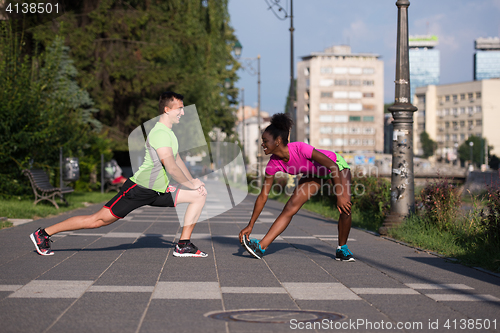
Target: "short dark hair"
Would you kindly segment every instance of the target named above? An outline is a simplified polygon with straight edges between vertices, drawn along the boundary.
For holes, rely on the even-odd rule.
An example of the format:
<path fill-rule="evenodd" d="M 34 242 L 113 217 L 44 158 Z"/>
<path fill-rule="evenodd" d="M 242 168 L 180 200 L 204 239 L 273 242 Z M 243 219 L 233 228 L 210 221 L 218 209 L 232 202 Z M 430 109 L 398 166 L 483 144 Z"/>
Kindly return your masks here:
<path fill-rule="evenodd" d="M 182 101 L 183 101 L 183 95 L 174 92 L 168 91 L 163 93 L 162 93 L 159 99 L 159 114 L 162 115 L 166 106 L 167 106 L 176 99 Z"/>

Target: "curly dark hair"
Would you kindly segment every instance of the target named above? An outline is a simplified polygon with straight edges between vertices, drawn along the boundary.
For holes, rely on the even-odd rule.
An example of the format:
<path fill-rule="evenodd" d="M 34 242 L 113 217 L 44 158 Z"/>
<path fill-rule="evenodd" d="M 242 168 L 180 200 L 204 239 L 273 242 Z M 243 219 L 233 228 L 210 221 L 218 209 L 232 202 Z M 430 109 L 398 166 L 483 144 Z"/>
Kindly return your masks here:
<path fill-rule="evenodd" d="M 293 125 L 293 121 L 289 115 L 284 113 L 278 113 L 273 115 L 271 119 L 271 123 L 264 131 L 272 135 L 273 139 L 275 140 L 279 137 L 281 137 L 283 144 L 288 145 L 288 137 L 291 129 Z"/>

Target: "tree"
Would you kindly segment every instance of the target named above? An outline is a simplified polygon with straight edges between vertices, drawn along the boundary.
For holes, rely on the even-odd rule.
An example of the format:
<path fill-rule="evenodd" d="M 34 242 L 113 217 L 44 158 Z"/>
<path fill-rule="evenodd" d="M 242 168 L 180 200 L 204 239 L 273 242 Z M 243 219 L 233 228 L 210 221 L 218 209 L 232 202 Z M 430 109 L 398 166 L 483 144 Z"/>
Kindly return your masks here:
<path fill-rule="evenodd" d="M 463 161 L 470 161 L 470 150 L 471 152 L 470 142 L 473 142 L 472 153 L 472 162 L 477 166 L 478 166 L 484 163 L 484 139 L 473 135 L 472 134 L 469 138 L 458 147 L 458 152 L 459 158 Z M 492 148 L 490 145 L 488 149 L 489 152 Z"/>
<path fill-rule="evenodd" d="M 420 141 L 422 146 L 423 152 L 423 158 L 427 158 L 434 155 L 434 153 L 437 148 L 437 143 L 430 138 L 427 132 L 423 131 L 420 135 Z"/>
<path fill-rule="evenodd" d="M 78 84 L 88 90 L 99 112 L 96 117 L 110 130 L 115 140 L 125 151 L 128 133 L 142 123 L 158 115 L 158 97 L 163 91 L 174 90 L 185 95 L 185 105 L 196 104 L 205 135 L 215 126 L 222 127 L 230 134 L 233 126 L 226 126 L 235 120 L 233 114 L 236 110 L 238 89 L 224 87 L 225 80 L 229 79 L 231 84 L 236 81 L 238 64 L 231 55 L 232 45 L 236 39 L 230 26 L 226 0 L 197 1 L 169 0 L 159 1 L 137 0 L 82 0 L 79 5 L 71 5 L 66 15 L 36 28 L 33 35 L 35 40 L 46 46 L 51 44 L 55 32 L 62 35 L 71 49 L 71 56 L 79 73 Z"/>
<path fill-rule="evenodd" d="M 0 22 L 0 101 L 0 116 L 2 120 L 0 126 L 0 196 L 21 195 L 27 192 L 27 182 L 23 182 L 20 170 L 32 166 L 53 170 L 59 163 L 59 147 L 63 147 L 64 151 L 75 156 L 82 155 L 82 151 L 89 148 L 88 142 L 96 136 L 91 126 L 98 130 L 99 124 L 91 115 L 93 103 L 86 92 L 75 83 L 77 73 L 68 55 L 69 51 L 64 45 L 61 38 L 56 37 L 43 53 L 30 55 L 25 49 L 26 42 L 22 33 L 16 33 L 10 22 Z"/>

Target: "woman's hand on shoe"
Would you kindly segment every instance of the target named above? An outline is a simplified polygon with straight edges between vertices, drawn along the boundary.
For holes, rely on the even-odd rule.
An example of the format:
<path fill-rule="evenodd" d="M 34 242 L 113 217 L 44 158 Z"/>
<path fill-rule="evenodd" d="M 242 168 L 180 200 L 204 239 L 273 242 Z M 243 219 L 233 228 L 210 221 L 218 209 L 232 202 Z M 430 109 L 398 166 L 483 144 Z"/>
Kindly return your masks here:
<path fill-rule="evenodd" d="M 246 237 L 247 241 L 249 237 L 248 237 L 252 231 L 253 228 L 250 226 L 248 226 L 246 227 L 240 231 L 239 236 L 240 243 L 243 244 L 243 237 Z"/>

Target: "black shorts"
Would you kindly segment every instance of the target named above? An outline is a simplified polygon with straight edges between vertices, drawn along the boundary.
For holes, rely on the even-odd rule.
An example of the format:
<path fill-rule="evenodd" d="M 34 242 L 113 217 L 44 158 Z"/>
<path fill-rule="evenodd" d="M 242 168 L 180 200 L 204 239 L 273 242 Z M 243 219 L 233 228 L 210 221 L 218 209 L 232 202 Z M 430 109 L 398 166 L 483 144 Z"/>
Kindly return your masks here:
<path fill-rule="evenodd" d="M 128 179 L 123 185 L 119 193 L 103 206 L 109 209 L 112 215 L 117 218 L 123 218 L 132 211 L 145 205 L 161 207 L 175 207 L 177 202 L 177 198 L 179 191 L 179 187 L 177 186 L 169 185 L 166 193 L 159 192 L 139 186 L 139 185 Z"/>

